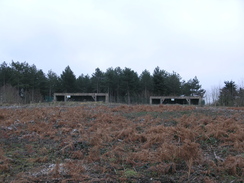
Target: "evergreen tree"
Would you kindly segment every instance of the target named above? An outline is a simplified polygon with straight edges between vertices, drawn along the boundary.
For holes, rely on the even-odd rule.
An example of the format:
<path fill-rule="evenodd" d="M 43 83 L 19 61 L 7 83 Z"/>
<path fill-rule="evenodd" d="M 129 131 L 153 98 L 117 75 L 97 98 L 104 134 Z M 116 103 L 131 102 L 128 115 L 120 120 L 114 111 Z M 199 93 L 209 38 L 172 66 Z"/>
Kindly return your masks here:
<path fill-rule="evenodd" d="M 244 106 L 244 89 L 242 88 L 240 88 L 238 92 L 237 103 L 238 106 Z"/>
<path fill-rule="evenodd" d="M 145 70 L 144 69 L 139 78 L 136 72 L 128 68 L 122 69 L 118 67 L 114 69 L 109 67 L 105 73 L 98 68 L 95 69 L 95 73 L 93 73 L 91 78 L 89 75 L 84 76 L 82 73 L 77 79 L 68 65 L 59 77 L 53 71 L 48 71 L 47 77 L 42 70 L 38 70 L 35 65 L 30 65 L 26 62 L 13 62 L 9 65 L 4 62 L 0 65 L 0 86 L 1 92 L 5 92 L 4 86 L 9 84 L 8 91 L 14 88 L 18 91 L 24 102 L 38 101 L 45 96 L 49 96 L 50 99 L 54 92 L 82 92 L 87 93 L 98 92 L 96 93 L 104 92 L 108 92 L 109 94 L 110 101 L 115 102 L 123 102 L 127 101 L 129 103 L 137 101 L 144 102 L 148 100 L 149 96 L 154 95 L 173 95 L 175 96 L 183 94 L 190 96 L 198 95 L 203 96 L 205 92 L 201 87 L 197 78 L 195 77 L 186 82 L 181 80 L 180 75 L 174 72 L 171 74 L 157 67 L 155 68 L 152 77 L 149 71 Z M 225 105 L 230 105 L 227 101 L 231 101 L 228 97 L 229 95 L 239 100 L 238 106 L 243 93 L 243 89 L 238 90 L 236 95 L 232 93 L 227 96 L 229 86 L 228 82 L 222 91 L 222 95 L 219 101 L 224 101 Z M 4 95 L 0 93 L 1 97 Z M 229 99 L 226 101 L 223 99 Z"/>
<path fill-rule="evenodd" d="M 0 66 L 0 102 L 3 103 L 19 103 L 21 102 L 21 98 L 19 97 L 19 93 L 17 89 L 10 84 L 12 84 L 11 82 L 12 80 L 15 76 L 11 67 L 5 62 L 3 62 Z"/>
<path fill-rule="evenodd" d="M 87 93 L 91 93 L 93 92 L 93 88 L 90 76 L 88 75 L 84 76 L 82 73 L 77 79 L 76 83 L 77 87 L 77 91 L 80 92 Z"/>
<path fill-rule="evenodd" d="M 41 95 L 44 96 L 48 95 L 48 80 L 45 74 L 42 70 L 38 70 L 36 73 L 36 82 L 35 80 L 36 86 L 35 84 L 36 89 L 40 91 Z"/>
<path fill-rule="evenodd" d="M 191 91 L 189 82 L 182 81 L 181 86 L 181 93 L 186 96 L 190 96 L 191 95 Z"/>
<path fill-rule="evenodd" d="M 131 102 L 131 96 L 135 96 L 138 92 L 139 80 L 137 73 L 132 70 L 128 68 L 124 68 L 122 72 L 122 78 L 121 76 L 122 81 L 121 82 L 124 96 L 127 96 L 127 103 L 130 104 Z"/>
<path fill-rule="evenodd" d="M 166 88 L 168 89 L 167 94 L 168 95 L 176 96 L 181 95 L 181 80 L 180 82 L 181 78 L 180 75 L 175 72 L 174 71 L 171 75 L 170 73 L 166 79 L 166 83 L 167 87 Z"/>
<path fill-rule="evenodd" d="M 229 106 L 233 106 L 234 104 L 235 98 L 237 95 L 237 87 L 234 81 L 224 81 L 225 85 L 220 91 L 219 101 L 220 105 Z"/>
<path fill-rule="evenodd" d="M 187 96 L 199 96 L 203 97 L 206 91 L 203 88 L 202 90 L 200 83 L 199 85 L 199 81 L 196 76 L 194 78 L 189 80 L 189 81 L 185 83 L 186 82 L 183 82 L 182 87 L 182 93 Z"/>
<path fill-rule="evenodd" d="M 96 68 L 95 71 L 94 75 L 93 73 L 91 80 L 92 79 L 94 91 L 95 93 L 99 93 L 104 92 L 104 73 L 98 68 Z"/>
<path fill-rule="evenodd" d="M 155 95 L 157 95 L 161 96 L 166 95 L 167 91 L 166 80 L 168 74 L 167 73 L 165 70 L 160 70 L 159 66 L 158 68 L 157 66 L 154 70 L 153 77 L 153 90 Z"/>
<path fill-rule="evenodd" d="M 0 87 L 3 86 L 7 84 L 11 84 L 11 80 L 14 76 L 12 70 L 7 64 L 8 63 L 4 62 L 0 65 Z"/>
<path fill-rule="evenodd" d="M 23 81 L 26 85 L 26 89 L 25 87 L 26 93 L 26 97 L 28 96 L 27 100 L 31 100 L 33 103 L 35 100 L 35 96 L 37 95 L 36 92 L 38 89 L 38 83 L 39 85 L 37 75 L 37 69 L 35 65 L 31 65 L 33 66 L 27 66 L 26 70 L 24 72 L 24 77 Z"/>
<path fill-rule="evenodd" d="M 85 91 L 86 89 L 85 88 L 86 86 L 84 84 L 84 75 L 82 74 L 77 78 L 76 83 L 77 92 L 81 93 Z"/>
<path fill-rule="evenodd" d="M 66 92 L 71 93 L 76 92 L 76 78 L 73 72 L 69 66 L 68 65 L 62 73 L 60 79 L 61 79 L 62 91 L 62 92 Z"/>
<path fill-rule="evenodd" d="M 116 102 L 121 102 L 121 98 L 123 98 L 120 96 L 124 95 L 122 93 L 122 78 L 123 72 L 121 68 L 120 67 L 116 67 L 114 70 L 114 81 L 116 84 L 116 93 L 115 98 L 116 96 Z"/>
<path fill-rule="evenodd" d="M 13 73 L 15 76 L 12 80 L 12 85 L 16 87 L 20 90 L 28 90 L 31 84 L 31 80 L 30 75 L 28 75 L 29 70 L 28 72 L 29 67 L 28 63 L 24 62 L 23 63 L 17 62 L 12 61 L 11 66 Z"/>
<path fill-rule="evenodd" d="M 106 82 L 105 86 L 107 89 L 108 94 L 109 92 L 109 98 L 111 102 L 115 102 L 116 92 L 117 86 L 116 75 L 116 71 L 112 68 L 108 68 L 105 73 L 104 75 L 105 79 L 105 84 Z"/>
<path fill-rule="evenodd" d="M 47 79 L 48 91 L 49 98 L 48 100 L 50 101 L 54 93 L 58 91 L 58 84 L 59 80 L 58 82 L 58 77 L 56 73 L 55 73 L 51 70 L 49 70 L 47 75 Z"/>
<path fill-rule="evenodd" d="M 144 99 L 148 100 L 152 91 L 153 82 L 152 77 L 149 71 L 147 70 L 145 70 L 141 73 L 140 78 L 140 84 L 141 92 L 143 93 Z"/>
<path fill-rule="evenodd" d="M 19 95 L 23 98 L 23 102 L 27 103 L 32 101 L 33 102 L 41 101 L 43 100 L 43 96 L 47 94 L 47 79 L 45 75 L 42 70 L 38 70 L 34 64 L 31 66 L 26 62 L 21 63 L 12 61 L 11 65 L 11 71 L 14 76 L 11 79 L 11 85 L 15 87 L 19 90 Z"/>

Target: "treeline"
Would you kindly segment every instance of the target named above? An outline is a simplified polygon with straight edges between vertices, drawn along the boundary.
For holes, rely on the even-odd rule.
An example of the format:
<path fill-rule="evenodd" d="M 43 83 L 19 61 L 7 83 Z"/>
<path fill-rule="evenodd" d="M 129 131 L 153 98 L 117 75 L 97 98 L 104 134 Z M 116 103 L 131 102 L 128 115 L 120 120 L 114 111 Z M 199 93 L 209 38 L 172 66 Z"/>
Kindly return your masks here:
<path fill-rule="evenodd" d="M 9 64 L 3 62 L 0 67 L 0 103 L 25 103 L 45 101 L 52 101 L 53 93 L 58 92 L 68 92 L 72 93 L 76 92 L 87 93 L 109 93 L 109 98 L 110 102 L 133 103 L 149 103 L 149 96 L 163 96 L 161 95 L 170 96 L 168 95 L 177 96 L 183 95 L 188 96 L 203 96 L 206 91 L 200 87 L 199 80 L 195 77 L 187 81 L 182 80 L 179 74 L 175 72 L 171 73 L 156 67 L 151 75 L 150 71 L 144 70 L 139 76 L 136 72 L 129 68 L 120 69 L 120 67 L 112 68 L 108 68 L 105 73 L 98 68 L 97 67 L 91 76 L 82 74 L 77 78 L 69 66 L 66 67 L 60 76 L 51 70 L 46 75 L 42 70 L 37 69 L 35 65 L 30 65 L 26 62 L 15 62 L 13 61 Z"/>
<path fill-rule="evenodd" d="M 244 106 L 244 88 L 240 87 L 238 87 L 234 81 L 225 81 L 224 84 L 225 84 L 224 87 L 213 87 L 211 92 L 206 94 L 206 98 L 207 100 L 211 98 L 211 104 L 217 106 Z"/>

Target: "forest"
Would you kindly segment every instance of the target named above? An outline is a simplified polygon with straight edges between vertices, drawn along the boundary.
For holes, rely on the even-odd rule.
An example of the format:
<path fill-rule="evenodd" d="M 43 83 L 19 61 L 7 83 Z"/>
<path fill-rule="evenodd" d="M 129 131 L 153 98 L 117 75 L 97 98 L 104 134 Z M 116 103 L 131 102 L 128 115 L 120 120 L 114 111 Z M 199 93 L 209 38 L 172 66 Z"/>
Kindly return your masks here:
<path fill-rule="evenodd" d="M 91 76 L 82 74 L 80 74 L 77 78 L 69 66 L 66 67 L 60 76 L 51 70 L 50 69 L 46 75 L 42 70 L 37 68 L 34 64 L 30 65 L 26 62 L 12 61 L 9 65 L 4 61 L 0 66 L 0 103 L 24 103 L 47 102 L 52 101 L 54 92 L 66 92 L 73 93 L 77 92 L 82 93 L 109 93 L 109 102 L 125 103 L 130 104 L 144 104 L 149 103 L 149 96 L 199 96 L 204 97 L 206 91 L 201 86 L 197 76 L 187 81 L 183 80 L 179 74 L 175 72 L 170 73 L 162 69 L 158 65 L 151 74 L 146 68 L 139 76 L 138 73 L 127 67 L 123 68 L 118 67 L 114 68 L 109 68 L 104 72 L 97 68 Z M 225 81 L 225 87 L 219 89 L 217 98 L 213 101 L 215 105 L 234 106 L 232 105 L 244 106 L 244 92 L 242 88 L 238 89 L 234 81 Z"/>

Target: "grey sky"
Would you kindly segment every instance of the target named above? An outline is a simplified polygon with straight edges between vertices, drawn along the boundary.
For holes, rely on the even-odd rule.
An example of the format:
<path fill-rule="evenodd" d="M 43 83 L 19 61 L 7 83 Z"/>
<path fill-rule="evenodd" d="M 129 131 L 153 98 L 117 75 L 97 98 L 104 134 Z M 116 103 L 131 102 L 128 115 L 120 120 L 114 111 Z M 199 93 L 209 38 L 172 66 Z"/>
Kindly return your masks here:
<path fill-rule="evenodd" d="M 204 89 L 209 89 L 213 86 L 222 85 L 225 80 L 232 80 L 239 84 L 244 82 L 243 70 L 244 66 L 244 0 L 238 0 L 112 0 L 0 0 L 0 62 L 5 61 L 10 64 L 11 60 L 34 64 L 46 73 L 51 70 L 60 75 L 68 64 L 78 78 L 81 73 L 91 75 L 98 66 L 103 72 L 110 67 L 127 67 L 132 69 L 140 75 L 143 70 L 147 69 L 152 73 L 156 66 L 169 72 L 176 71 L 185 81 L 197 76 Z"/>

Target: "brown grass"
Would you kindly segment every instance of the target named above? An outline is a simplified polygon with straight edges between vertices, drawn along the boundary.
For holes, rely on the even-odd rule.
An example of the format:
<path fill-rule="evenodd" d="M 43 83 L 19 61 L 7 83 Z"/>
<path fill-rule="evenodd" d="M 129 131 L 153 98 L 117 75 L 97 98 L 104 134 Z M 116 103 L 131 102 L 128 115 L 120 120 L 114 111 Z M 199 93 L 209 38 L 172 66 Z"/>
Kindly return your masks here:
<path fill-rule="evenodd" d="M 66 182 L 78 181 L 83 182 L 132 182 L 140 179 L 142 183 L 152 181 L 159 182 L 165 180 L 173 182 L 221 182 L 225 180 L 236 181 L 243 179 L 244 165 L 243 151 L 244 147 L 244 110 L 237 108 L 198 108 L 194 106 L 161 105 L 157 106 L 137 105 L 122 105 L 116 106 L 94 105 L 51 107 L 0 109 L 0 156 L 0 182 L 31 182 L 35 181 Z"/>

